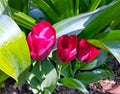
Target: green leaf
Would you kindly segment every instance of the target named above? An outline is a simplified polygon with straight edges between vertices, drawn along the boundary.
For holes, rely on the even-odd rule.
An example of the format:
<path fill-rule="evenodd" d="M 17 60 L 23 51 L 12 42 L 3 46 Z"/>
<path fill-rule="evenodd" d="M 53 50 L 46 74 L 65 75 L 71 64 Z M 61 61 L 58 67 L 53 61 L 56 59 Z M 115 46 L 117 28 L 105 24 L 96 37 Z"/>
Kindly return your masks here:
<path fill-rule="evenodd" d="M 1 39 L 0 44 L 0 61 L 1 61 L 0 65 L 0 69 L 5 73 L 13 78 L 17 81 L 18 80 L 18 76 L 26 69 L 30 66 L 30 56 L 29 51 L 25 37 L 25 36 L 21 31 L 19 27 L 17 25 L 11 18 L 6 15 L 1 15 L 0 18 L 0 41 Z"/>
<path fill-rule="evenodd" d="M 94 34 L 96 34 L 106 26 L 109 24 L 118 17 L 119 17 L 120 13 L 120 12 L 118 12 L 120 9 L 120 1 L 116 1 L 116 3 L 112 3 L 112 5 L 105 10 L 99 15 L 88 24 L 84 30 L 79 36 L 79 38 L 87 38 L 88 39 L 94 36 L 96 35 Z"/>
<path fill-rule="evenodd" d="M 72 78 L 62 78 L 61 80 L 60 78 L 60 83 L 61 83 L 69 88 L 74 89 L 76 89 L 80 91 L 84 94 L 89 94 L 83 83 L 76 79 Z"/>
<path fill-rule="evenodd" d="M 14 87 L 17 87 L 22 85 L 24 83 L 22 82 L 26 82 L 24 81 L 28 78 L 29 74 L 30 68 L 29 66 L 27 69 L 20 74 L 18 78 L 18 82 L 15 83 Z"/>
<path fill-rule="evenodd" d="M 63 19 L 74 15 L 74 9 L 73 0 L 61 0 L 63 1 L 55 0 L 51 0 L 54 6 L 54 7 L 57 11 L 61 19 Z M 62 6 L 62 7 L 61 8 L 61 6 Z"/>
<path fill-rule="evenodd" d="M 80 13 L 87 12 L 89 7 L 89 0 L 79 0 L 79 9 Z"/>
<path fill-rule="evenodd" d="M 47 89 L 51 92 L 53 92 L 54 88 L 55 89 L 57 82 L 58 77 L 57 79 L 57 74 L 56 70 L 53 65 L 52 62 L 51 62 L 47 59 L 45 60 L 44 60 L 41 62 L 36 62 L 36 63 L 33 67 L 33 68 L 29 77 L 29 82 L 31 86 L 32 87 L 38 91 L 44 91 L 42 90 Z"/>
<path fill-rule="evenodd" d="M 84 85 L 88 85 L 88 84 L 96 82 L 103 79 L 108 78 L 108 74 L 107 74 L 106 70 L 102 69 L 98 68 L 100 69 L 96 69 L 92 71 L 84 72 L 81 73 L 76 75 L 75 78 L 82 82 Z"/>
<path fill-rule="evenodd" d="M 51 94 L 51 92 L 47 89 L 45 89 L 44 92 L 44 94 Z"/>
<path fill-rule="evenodd" d="M 116 20 L 111 23 L 110 28 L 110 29 L 115 30 L 119 30 L 120 28 L 120 19 L 119 16 Z"/>
<path fill-rule="evenodd" d="M 107 6 L 102 7 L 99 9 L 92 12 L 87 13 L 76 16 L 69 18 L 68 18 L 57 23 L 53 25 L 57 32 L 57 38 L 62 35 L 65 34 L 80 34 L 78 33 L 82 32 L 83 29 L 97 16 L 108 7 L 111 5 L 107 5 Z"/>
<path fill-rule="evenodd" d="M 46 61 L 41 62 L 42 66 L 42 70 L 45 74 L 45 79 L 42 83 L 41 86 L 45 88 L 48 88 L 52 93 L 54 89 L 55 89 L 57 81 L 57 73 L 53 65 L 51 64 L 53 63 L 48 60 L 44 60 Z M 49 69 L 48 67 L 49 65 Z"/>
<path fill-rule="evenodd" d="M 49 18 L 52 19 L 53 22 L 56 22 L 61 19 L 60 18 L 59 16 L 53 8 L 47 3 L 45 2 L 47 1 L 41 0 L 32 0 L 33 2 L 33 3 L 37 4 L 39 8 L 43 10 L 46 15 L 48 15 Z M 38 4 L 38 2 L 39 2 L 39 3 Z"/>
<path fill-rule="evenodd" d="M 99 5 L 102 0 L 91 0 L 92 4 L 90 5 L 90 9 L 88 10 L 92 11 L 96 9 Z"/>
<path fill-rule="evenodd" d="M 75 0 L 75 15 L 78 15 L 80 11 L 79 9 L 80 3 L 79 5 L 80 0 Z"/>
<path fill-rule="evenodd" d="M 100 67 L 105 70 L 106 70 L 106 72 L 108 76 L 109 79 L 112 80 L 113 80 L 114 76 L 114 72 L 113 71 L 107 64 L 104 64 Z"/>
<path fill-rule="evenodd" d="M 66 77 L 64 78 L 69 77 L 73 77 L 74 75 L 72 71 L 72 67 L 70 62 L 66 64 L 62 64 L 62 67 L 61 72 L 62 76 Z"/>
<path fill-rule="evenodd" d="M 36 23 L 36 20 L 35 20 L 27 15 L 21 12 L 14 9 L 10 9 L 12 10 L 12 16 L 13 18 L 17 23 L 19 25 L 30 30 L 32 29 L 33 25 L 37 24 Z"/>
<path fill-rule="evenodd" d="M 116 0 L 102 0 L 99 6 L 101 6 L 109 4 L 110 2 L 114 2 Z"/>
<path fill-rule="evenodd" d="M 8 0 L 0 0 L 0 15 L 5 14 L 10 15 L 10 10 L 8 4 Z"/>
<path fill-rule="evenodd" d="M 89 40 L 89 44 L 90 43 L 95 46 L 103 49 L 111 53 L 118 61 L 120 64 L 120 39 L 119 34 L 120 36 L 120 30 L 113 30 L 115 31 L 106 32 L 102 33 L 95 37 L 99 39 L 100 40 L 95 40 L 93 39 Z"/>
<path fill-rule="evenodd" d="M 5 81 L 8 77 L 8 75 L 7 75 L 3 72 L 0 70 L 0 85 L 1 83 L 1 82 Z"/>
<path fill-rule="evenodd" d="M 8 0 L 9 6 L 16 9 L 17 10 L 22 12 L 27 13 L 28 9 L 28 1 L 30 0 L 17 0 L 19 1 L 15 0 Z"/>

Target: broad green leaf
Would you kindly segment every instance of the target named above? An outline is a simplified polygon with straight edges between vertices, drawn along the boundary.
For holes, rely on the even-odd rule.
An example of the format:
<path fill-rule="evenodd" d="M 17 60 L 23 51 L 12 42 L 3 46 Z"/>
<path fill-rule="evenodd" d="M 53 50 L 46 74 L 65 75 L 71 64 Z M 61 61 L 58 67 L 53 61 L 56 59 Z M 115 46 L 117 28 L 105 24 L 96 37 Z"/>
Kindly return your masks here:
<path fill-rule="evenodd" d="M 110 29 L 115 30 L 119 30 L 120 28 L 120 17 L 116 18 L 110 25 Z"/>
<path fill-rule="evenodd" d="M 120 39 L 119 34 L 120 36 L 120 30 L 113 30 L 115 31 L 106 32 L 102 33 L 95 37 L 99 39 L 99 40 L 92 39 L 88 41 L 90 42 L 88 43 L 92 43 L 91 44 L 96 46 L 97 47 L 101 48 L 109 52 L 120 62 Z"/>
<path fill-rule="evenodd" d="M 65 34 L 79 34 L 91 21 L 103 11 L 108 7 L 112 5 L 108 5 L 103 7 L 102 7 L 99 9 L 92 12 L 87 13 L 76 16 L 69 18 L 68 18 L 57 23 L 53 25 L 57 32 L 57 38 L 62 35 Z"/>
<path fill-rule="evenodd" d="M 94 34 L 96 34 L 106 26 L 109 24 L 118 17 L 119 17 L 120 13 L 119 11 L 120 9 L 120 1 L 116 1 L 116 3 L 112 3 L 112 5 L 105 10 L 99 15 L 88 24 L 84 30 L 79 36 L 81 38 L 87 38 L 88 39 L 94 36 L 96 35 Z"/>
<path fill-rule="evenodd" d="M 1 15 L 0 18 L 0 41 L 1 39 L 0 44 L 0 62 L 1 60 L 0 66 L 0 70 L 1 70 L 8 75 L 12 77 L 17 81 L 18 80 L 18 76 L 26 69 L 30 66 L 30 58 L 29 51 L 25 37 L 25 36 L 21 31 L 19 27 L 17 25 L 11 18 L 6 15 Z"/>
<path fill-rule="evenodd" d="M 53 92 L 53 91 L 55 88 L 57 83 L 57 79 L 58 79 L 56 70 L 53 65 L 52 62 L 51 62 L 48 60 L 44 60 L 41 62 L 36 62 L 36 63 L 33 68 L 29 77 L 29 82 L 31 86 L 31 88 L 32 86 L 34 90 L 35 89 L 39 91 L 44 91 L 42 90 L 47 89 L 51 92 Z"/>
<path fill-rule="evenodd" d="M 87 84 L 93 83 L 106 78 L 110 78 L 109 77 L 106 70 L 102 69 L 98 68 L 100 69 L 96 69 L 92 71 L 84 72 L 81 73 L 76 75 L 75 78 L 82 82 L 84 85 L 89 85 Z"/>
<path fill-rule="evenodd" d="M 55 89 L 57 81 L 57 74 L 56 70 L 52 64 L 53 63 L 48 60 L 44 60 L 46 61 L 41 62 L 42 66 L 42 70 L 45 74 L 45 81 L 44 79 L 41 85 L 43 88 L 48 88 L 52 93 L 54 89 Z M 49 65 L 49 69 L 48 67 Z"/>
<path fill-rule="evenodd" d="M 74 89 L 76 89 L 80 91 L 84 94 L 89 94 L 87 90 L 82 82 L 76 79 L 72 78 L 62 78 L 61 80 L 60 78 L 60 83 L 61 83 L 69 88 Z"/>
<path fill-rule="evenodd" d="M 118 19 L 113 22 L 110 26 L 110 29 L 115 30 L 119 30 L 120 28 L 120 18 L 118 16 Z"/>

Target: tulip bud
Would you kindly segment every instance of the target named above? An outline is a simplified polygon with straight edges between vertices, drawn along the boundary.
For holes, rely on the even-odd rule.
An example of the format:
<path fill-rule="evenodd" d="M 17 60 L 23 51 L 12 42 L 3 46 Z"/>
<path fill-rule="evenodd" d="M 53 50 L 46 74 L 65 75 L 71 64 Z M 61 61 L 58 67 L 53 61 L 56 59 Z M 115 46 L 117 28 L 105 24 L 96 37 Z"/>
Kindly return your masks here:
<path fill-rule="evenodd" d="M 89 62 L 93 60 L 100 52 L 100 50 L 99 50 L 95 47 L 87 42 L 88 41 L 84 39 L 80 39 L 82 40 L 79 42 L 78 52 L 77 57 L 79 61 L 84 62 Z"/>
<path fill-rule="evenodd" d="M 33 26 L 32 30 L 28 35 L 27 40 L 30 51 L 30 56 L 31 54 L 32 59 L 41 61 L 47 57 L 54 46 L 56 41 L 56 32 L 54 28 L 53 28 L 51 24 L 46 21 L 41 21 L 43 22 L 40 22 L 34 26 Z"/>
<path fill-rule="evenodd" d="M 74 59 L 77 53 L 77 51 L 78 39 L 76 35 L 70 35 L 72 36 L 64 35 L 60 37 L 59 37 L 57 46 L 57 50 L 56 54 L 58 58 L 63 62 L 61 63 L 65 63 L 69 62 Z"/>

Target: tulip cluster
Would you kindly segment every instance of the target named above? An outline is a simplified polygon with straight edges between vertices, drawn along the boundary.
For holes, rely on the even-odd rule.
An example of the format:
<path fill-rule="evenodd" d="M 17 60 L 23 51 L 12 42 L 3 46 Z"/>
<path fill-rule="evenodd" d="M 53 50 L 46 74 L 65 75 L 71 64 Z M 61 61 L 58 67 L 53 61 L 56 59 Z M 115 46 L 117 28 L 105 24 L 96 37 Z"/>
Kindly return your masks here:
<path fill-rule="evenodd" d="M 63 64 L 66 63 L 71 62 L 69 61 L 73 60 L 76 56 L 77 58 L 80 62 L 91 62 L 100 52 L 100 50 L 93 46 L 94 45 L 89 44 L 87 40 L 83 39 L 82 38 L 78 44 L 78 39 L 76 35 L 70 35 L 72 36 L 65 35 L 61 35 L 63 36 L 59 37 L 58 41 L 57 46 L 56 56 L 61 60 Z M 32 30 L 28 35 L 27 40 L 30 51 L 30 52 L 32 59 L 41 61 L 47 57 L 53 48 L 56 42 L 56 32 L 54 28 L 53 28 L 51 24 L 46 21 L 41 21 L 43 22 L 40 22 L 34 26 L 33 26 Z"/>
<path fill-rule="evenodd" d="M 95 47 L 87 42 L 87 40 L 83 39 L 80 40 L 79 45 L 78 44 L 78 40 L 76 35 L 70 35 L 72 36 L 64 35 L 62 36 L 58 39 L 57 52 L 57 57 L 63 62 L 61 63 L 66 63 L 72 60 L 77 56 L 77 59 L 81 62 L 89 62 L 93 60 L 100 52 L 100 50 L 99 50 Z"/>

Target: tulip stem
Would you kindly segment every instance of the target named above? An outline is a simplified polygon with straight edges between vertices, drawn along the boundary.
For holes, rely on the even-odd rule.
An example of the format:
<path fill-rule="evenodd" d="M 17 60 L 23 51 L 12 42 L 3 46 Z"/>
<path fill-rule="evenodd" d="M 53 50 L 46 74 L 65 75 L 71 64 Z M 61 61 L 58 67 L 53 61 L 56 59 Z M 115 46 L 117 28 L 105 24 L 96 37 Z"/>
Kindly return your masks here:
<path fill-rule="evenodd" d="M 73 71 L 74 75 L 75 74 L 77 70 L 81 67 L 81 65 L 77 58 L 75 58 L 76 62 L 75 60 L 75 65 Z"/>
<path fill-rule="evenodd" d="M 61 75 L 62 65 L 59 65 L 58 74 L 58 79 L 62 78 L 60 77 Z"/>

